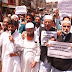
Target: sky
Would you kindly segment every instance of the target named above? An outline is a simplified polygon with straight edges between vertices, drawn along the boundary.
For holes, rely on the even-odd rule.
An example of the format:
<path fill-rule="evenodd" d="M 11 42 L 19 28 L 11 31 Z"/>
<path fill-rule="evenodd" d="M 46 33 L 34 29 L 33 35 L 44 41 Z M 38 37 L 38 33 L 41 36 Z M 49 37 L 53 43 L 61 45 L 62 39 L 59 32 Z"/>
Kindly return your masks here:
<path fill-rule="evenodd" d="M 54 2 L 59 0 L 46 0 L 46 2 Z"/>

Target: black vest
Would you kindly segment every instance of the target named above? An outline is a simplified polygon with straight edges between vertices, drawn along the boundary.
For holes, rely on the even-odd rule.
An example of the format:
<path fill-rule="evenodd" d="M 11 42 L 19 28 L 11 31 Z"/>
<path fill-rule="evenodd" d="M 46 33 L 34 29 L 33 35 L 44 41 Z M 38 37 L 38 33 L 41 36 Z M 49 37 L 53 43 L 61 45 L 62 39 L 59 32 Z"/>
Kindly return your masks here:
<path fill-rule="evenodd" d="M 47 53 L 47 47 L 46 46 L 40 46 L 41 52 L 40 59 L 40 60 L 44 62 L 45 61 L 45 57 L 47 57 L 48 60 Z M 40 37 L 39 36 L 40 45 L 41 45 L 41 31 L 47 31 L 45 28 L 46 27 L 42 27 L 39 29 Z M 55 28 L 51 28 L 49 31 L 55 31 Z"/>
<path fill-rule="evenodd" d="M 49 58 L 50 62 L 51 62 L 52 66 L 59 70 L 64 71 L 68 70 L 72 70 L 72 59 L 67 59 L 55 58 L 51 58 L 53 57 Z M 72 43 L 72 34 L 70 32 L 66 37 L 64 42 Z M 62 42 L 63 42 L 63 35 L 61 35 L 57 40 L 57 41 Z"/>

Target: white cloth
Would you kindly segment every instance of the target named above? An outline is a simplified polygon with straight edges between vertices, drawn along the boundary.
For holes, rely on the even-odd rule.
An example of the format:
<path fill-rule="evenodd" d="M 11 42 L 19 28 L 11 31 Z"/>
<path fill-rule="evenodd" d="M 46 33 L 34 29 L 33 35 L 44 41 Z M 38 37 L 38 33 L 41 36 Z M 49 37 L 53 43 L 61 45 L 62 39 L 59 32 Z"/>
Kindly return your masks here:
<path fill-rule="evenodd" d="M 39 40 L 36 34 L 34 32 L 34 39 L 30 41 L 28 41 L 26 37 L 24 40 L 24 51 L 22 53 L 21 58 L 21 62 L 22 72 L 38 72 L 39 68 L 39 66 L 40 54 L 39 41 Z M 36 65 L 32 68 L 30 68 L 31 63 L 33 62 L 36 61 L 37 62 Z M 37 42 L 37 43 L 36 44 L 36 42 Z"/>
<path fill-rule="evenodd" d="M 62 27 L 64 23 L 67 23 L 71 25 L 71 21 L 70 21 L 65 20 L 61 21 L 61 25 Z"/>
<path fill-rule="evenodd" d="M 72 70 L 65 71 L 61 71 L 57 69 L 56 69 L 53 67 L 52 66 L 51 72 L 72 72 Z"/>
<path fill-rule="evenodd" d="M 48 19 L 53 20 L 53 16 L 51 15 L 45 15 L 43 19 L 46 20 L 44 19 Z"/>
<path fill-rule="evenodd" d="M 0 47 L 2 44 L 2 72 L 21 72 L 20 60 L 19 56 L 10 57 L 9 54 L 12 53 L 13 53 L 19 50 L 16 49 L 16 44 L 22 45 L 21 44 L 22 42 L 21 35 L 21 34 L 17 33 L 19 32 L 16 32 L 12 35 L 15 41 L 15 44 L 10 41 L 9 38 L 9 33 L 5 32 L 4 31 L 1 35 L 0 40 Z M 19 45 L 17 45 L 17 46 L 18 46 Z"/>
<path fill-rule="evenodd" d="M 28 22 L 25 27 L 27 28 L 25 29 L 30 28 L 34 28 L 34 24 L 32 22 Z"/>
<path fill-rule="evenodd" d="M 13 17 L 17 17 L 18 20 L 20 18 L 18 16 L 14 14 L 14 15 L 11 16 L 11 19 L 13 19 Z"/>
<path fill-rule="evenodd" d="M 42 61 L 40 61 L 40 67 L 39 72 L 50 72 L 51 71 L 51 67 L 52 67 L 50 63 L 48 63 L 48 61 L 46 57 L 44 62 Z"/>
<path fill-rule="evenodd" d="M 0 60 L 1 62 L 2 50 L 2 46 L 0 46 Z M 3 32 L 3 30 L 0 30 L 0 37 Z"/>
<path fill-rule="evenodd" d="M 36 35 L 40 36 L 39 35 L 39 30 L 41 26 L 37 27 L 39 28 L 35 27 L 35 31 Z"/>

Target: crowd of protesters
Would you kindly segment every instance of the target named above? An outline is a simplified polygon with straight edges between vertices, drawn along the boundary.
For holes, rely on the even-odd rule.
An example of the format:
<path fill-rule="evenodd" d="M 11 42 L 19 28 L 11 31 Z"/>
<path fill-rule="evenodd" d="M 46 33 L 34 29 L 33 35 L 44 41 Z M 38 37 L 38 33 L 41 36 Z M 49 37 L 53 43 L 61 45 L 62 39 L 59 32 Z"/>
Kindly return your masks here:
<path fill-rule="evenodd" d="M 71 58 L 67 59 L 53 57 L 49 57 L 47 54 L 48 50 L 48 47 L 50 47 L 50 44 L 48 42 L 49 40 L 54 41 L 70 43 L 72 43 L 72 28 L 71 24 L 72 24 L 71 20 L 72 18 L 70 16 L 66 15 L 63 17 L 61 21 L 60 22 L 59 12 L 58 14 L 58 9 L 55 10 L 55 15 L 46 13 L 43 13 L 43 9 L 40 9 L 38 14 L 37 14 L 33 12 L 30 13 L 17 15 L 15 13 L 14 15 L 8 14 L 8 16 L 4 18 L 2 24 L 0 24 L 0 50 L 2 66 L 2 72 L 72 72 L 72 60 Z M 46 41 L 42 43 L 42 39 L 41 41 L 42 35 L 42 31 L 58 32 L 57 33 L 57 37 L 56 37 L 53 36 L 49 37 L 49 39 L 45 40 Z M 71 47 L 72 49 L 72 46 L 70 46 Z"/>

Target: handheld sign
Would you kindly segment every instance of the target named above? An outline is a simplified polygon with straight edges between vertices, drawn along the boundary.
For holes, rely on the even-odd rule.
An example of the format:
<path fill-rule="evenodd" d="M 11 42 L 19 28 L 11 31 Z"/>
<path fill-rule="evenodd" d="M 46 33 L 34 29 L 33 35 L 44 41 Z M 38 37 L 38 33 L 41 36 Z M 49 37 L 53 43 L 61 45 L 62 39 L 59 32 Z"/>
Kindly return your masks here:
<path fill-rule="evenodd" d="M 58 0 L 58 3 L 59 13 L 65 13 L 72 14 L 72 0 Z"/>
<path fill-rule="evenodd" d="M 26 6 L 17 6 L 16 9 L 15 14 L 27 14 L 27 11 Z"/>
<path fill-rule="evenodd" d="M 49 46 L 48 49 L 47 55 L 50 57 L 60 58 L 65 59 L 72 59 L 72 48 L 71 47 L 72 43 L 59 42 L 55 41 L 50 41 L 49 39 L 48 43 L 50 44 L 50 48 Z"/>
<path fill-rule="evenodd" d="M 48 42 L 49 39 L 53 37 L 55 37 L 56 40 L 57 36 L 57 32 L 53 31 L 42 31 L 41 34 L 41 45 L 44 46 L 45 46 L 45 43 Z"/>

